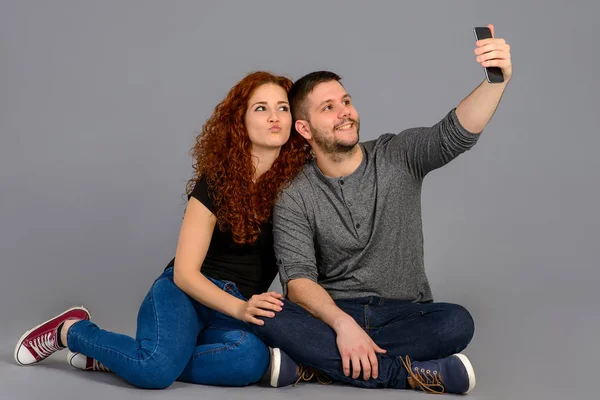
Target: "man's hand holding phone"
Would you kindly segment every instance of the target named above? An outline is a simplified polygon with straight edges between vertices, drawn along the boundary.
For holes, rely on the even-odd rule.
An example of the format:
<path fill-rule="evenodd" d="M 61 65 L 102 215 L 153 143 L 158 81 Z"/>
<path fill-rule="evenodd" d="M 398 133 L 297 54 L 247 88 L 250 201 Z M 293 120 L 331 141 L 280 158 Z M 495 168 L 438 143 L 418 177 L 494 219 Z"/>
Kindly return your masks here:
<path fill-rule="evenodd" d="M 494 26 L 491 24 L 486 27 L 475 27 L 474 32 L 476 39 L 476 48 L 474 52 L 476 56 L 476 61 L 485 68 L 486 76 L 489 83 L 501 83 L 510 79 L 512 75 L 512 67 L 510 47 L 503 38 L 494 38 Z"/>

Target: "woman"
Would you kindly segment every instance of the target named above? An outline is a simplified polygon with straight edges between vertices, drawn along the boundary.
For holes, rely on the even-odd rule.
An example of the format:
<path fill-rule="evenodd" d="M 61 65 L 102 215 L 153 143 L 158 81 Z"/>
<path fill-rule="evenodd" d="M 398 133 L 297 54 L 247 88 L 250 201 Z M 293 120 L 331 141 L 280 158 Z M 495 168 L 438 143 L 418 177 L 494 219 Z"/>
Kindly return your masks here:
<path fill-rule="evenodd" d="M 69 361 L 74 367 L 91 370 L 111 370 L 134 385 L 143 388 L 166 388 L 176 380 L 211 385 L 242 386 L 258 382 L 268 369 L 272 357 L 270 382 L 274 387 L 289 384 L 301 373 L 287 356 L 275 349 L 271 356 L 268 347 L 253 334 L 248 324 L 263 324 L 257 317 L 273 317 L 283 304 L 281 294 L 267 291 L 277 272 L 273 251 L 270 215 L 278 191 L 296 175 L 310 158 L 310 149 L 296 132 L 290 136 L 292 120 L 287 95 L 292 83 L 289 79 L 264 72 L 256 72 L 247 76 L 234 86 L 203 127 L 193 149 L 195 176 L 187 184 L 188 203 L 180 231 L 175 257 L 154 283 L 140 307 L 136 338 L 102 330 L 90 321 L 89 312 L 83 307 L 74 307 L 24 333 L 15 349 L 15 360 L 21 365 L 35 364 L 58 350 L 69 348 Z"/>

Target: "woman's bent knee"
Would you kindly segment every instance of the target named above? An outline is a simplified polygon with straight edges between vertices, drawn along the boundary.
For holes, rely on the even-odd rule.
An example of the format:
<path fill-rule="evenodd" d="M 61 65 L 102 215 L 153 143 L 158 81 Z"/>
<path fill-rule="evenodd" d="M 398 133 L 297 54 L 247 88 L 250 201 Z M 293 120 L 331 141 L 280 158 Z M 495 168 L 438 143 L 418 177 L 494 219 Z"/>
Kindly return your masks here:
<path fill-rule="evenodd" d="M 236 386 L 244 386 L 256 383 L 263 377 L 269 367 L 270 359 L 270 352 L 267 346 L 256 336 L 245 331 L 245 338 L 240 344 L 237 360 L 232 365 L 233 374 L 235 374 L 235 379 Z"/>

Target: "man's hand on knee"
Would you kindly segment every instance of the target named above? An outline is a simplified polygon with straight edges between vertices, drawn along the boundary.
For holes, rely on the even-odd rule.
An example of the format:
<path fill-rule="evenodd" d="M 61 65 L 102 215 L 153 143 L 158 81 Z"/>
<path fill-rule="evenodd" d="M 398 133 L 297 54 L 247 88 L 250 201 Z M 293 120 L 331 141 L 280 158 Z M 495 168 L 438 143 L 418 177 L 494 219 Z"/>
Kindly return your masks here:
<path fill-rule="evenodd" d="M 342 366 L 344 375 L 349 376 L 352 371 L 352 378 L 357 380 L 362 369 L 364 381 L 372 377 L 376 379 L 379 373 L 376 353 L 384 353 L 387 351 L 380 348 L 358 324 L 353 319 L 349 318 L 336 326 L 337 339 L 336 339 L 342 360 Z"/>

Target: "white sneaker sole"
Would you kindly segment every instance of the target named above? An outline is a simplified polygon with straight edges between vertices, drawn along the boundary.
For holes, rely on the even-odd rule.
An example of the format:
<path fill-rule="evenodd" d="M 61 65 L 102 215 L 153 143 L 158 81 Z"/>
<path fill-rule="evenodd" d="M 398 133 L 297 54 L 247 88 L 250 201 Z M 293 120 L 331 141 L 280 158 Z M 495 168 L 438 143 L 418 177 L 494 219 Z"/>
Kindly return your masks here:
<path fill-rule="evenodd" d="M 278 387 L 277 383 L 279 378 L 281 362 L 281 354 L 279 348 L 270 348 L 271 358 L 271 370 L 270 385 L 275 388 Z"/>
<path fill-rule="evenodd" d="M 463 364 L 464 365 L 468 375 L 469 381 L 469 388 L 462 394 L 466 394 L 470 392 L 475 387 L 476 383 L 476 379 L 474 369 L 471 363 L 467 357 L 465 355 L 461 354 L 455 354 L 455 355 Z"/>
<path fill-rule="evenodd" d="M 70 366 L 74 368 L 79 369 L 81 369 L 75 366 L 74 366 L 72 362 L 74 357 L 75 357 L 80 353 L 72 352 L 69 350 L 68 349 L 67 356 L 67 361 Z"/>
<path fill-rule="evenodd" d="M 73 310 L 81 310 L 86 312 L 89 317 L 90 313 L 84 306 L 74 306 L 40 324 L 32 328 L 23 334 L 19 340 L 15 348 L 14 353 L 14 358 L 17 363 L 22 366 L 38 364 L 42 360 L 34 362 L 29 364 L 25 364 L 21 363 L 18 359 L 18 351 L 26 337 L 32 332 L 40 327 L 45 324 Z"/>

